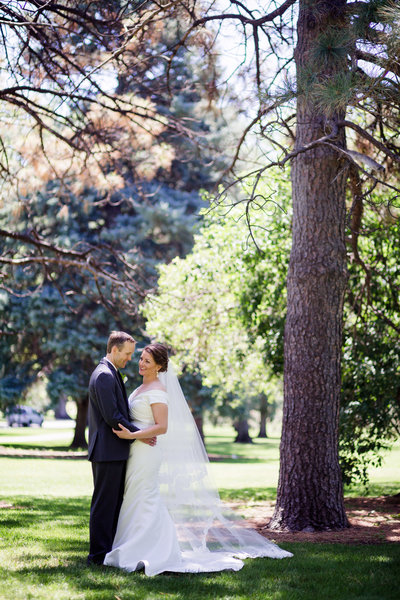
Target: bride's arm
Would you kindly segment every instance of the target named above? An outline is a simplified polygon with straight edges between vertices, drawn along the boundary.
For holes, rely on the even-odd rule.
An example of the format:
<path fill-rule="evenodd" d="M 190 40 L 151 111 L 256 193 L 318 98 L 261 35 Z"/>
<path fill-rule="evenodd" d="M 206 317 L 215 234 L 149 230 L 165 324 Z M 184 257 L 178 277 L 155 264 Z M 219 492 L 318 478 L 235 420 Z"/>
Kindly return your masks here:
<path fill-rule="evenodd" d="M 150 427 L 133 432 L 130 431 L 121 424 L 119 424 L 120 429 L 118 430 L 113 429 L 113 432 L 122 439 L 137 439 L 141 440 L 145 439 L 166 433 L 168 424 L 168 406 L 164 403 L 155 403 L 151 405 L 151 407 L 155 424 Z"/>

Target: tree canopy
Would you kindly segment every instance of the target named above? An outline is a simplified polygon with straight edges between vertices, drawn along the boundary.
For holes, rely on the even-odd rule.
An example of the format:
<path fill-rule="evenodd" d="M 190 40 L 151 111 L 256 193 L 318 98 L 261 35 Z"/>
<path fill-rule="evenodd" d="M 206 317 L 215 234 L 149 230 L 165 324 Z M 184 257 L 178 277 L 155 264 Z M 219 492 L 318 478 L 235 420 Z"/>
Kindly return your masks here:
<path fill-rule="evenodd" d="M 61 215 L 68 210 L 69 194 L 81 196 L 85 203 L 129 201 L 129 196 L 115 193 L 135 184 L 135 197 L 144 199 L 158 193 L 157 185 L 147 186 L 154 179 L 162 189 L 166 186 L 189 192 L 209 187 L 225 160 L 215 150 L 218 144 L 217 128 L 207 116 L 212 94 L 210 83 L 216 75 L 212 55 L 208 59 L 208 71 L 199 70 L 190 53 L 183 47 L 177 51 L 175 63 L 169 66 L 164 57 L 165 48 L 175 45 L 180 36 L 182 11 L 173 10 L 167 22 L 161 18 L 164 6 L 143 2 L 117 2 L 3 3 L 0 8 L 0 40 L 1 64 L 4 86 L 0 91 L 1 159 L 3 202 L 12 197 L 28 210 L 31 197 L 47 186 L 52 187 Z M 21 266 L 45 276 L 52 268 L 80 274 L 110 287 L 117 298 L 121 298 L 121 287 L 128 289 L 133 296 L 148 289 L 122 255 L 109 245 L 98 243 L 94 235 L 90 243 L 63 246 L 38 232 L 32 225 L 22 230 L 9 221 L 0 230 L 3 251 L 0 256 L 0 284 L 12 293 L 13 268 Z M 203 160 L 199 160 L 199 144 L 207 148 Z M 201 38 L 193 41 L 194 47 L 201 48 Z M 168 74 L 174 85 L 167 84 Z"/>
<path fill-rule="evenodd" d="M 263 203 L 252 208 L 251 215 L 252 231 L 262 249 L 260 254 L 251 238 L 246 220 L 240 207 L 233 208 L 228 214 L 217 211 L 203 210 L 203 222 L 190 254 L 159 267 L 160 274 L 156 294 L 148 296 L 143 309 L 149 334 L 162 337 L 173 347 L 177 362 L 194 370 L 199 369 L 206 384 L 215 387 L 221 398 L 232 395 L 241 403 L 268 391 L 268 381 L 274 372 L 282 373 L 282 333 L 285 311 L 285 277 L 290 244 L 289 184 L 280 173 L 275 173 L 275 179 L 264 182 Z M 276 364 L 266 358 L 276 357 Z"/>

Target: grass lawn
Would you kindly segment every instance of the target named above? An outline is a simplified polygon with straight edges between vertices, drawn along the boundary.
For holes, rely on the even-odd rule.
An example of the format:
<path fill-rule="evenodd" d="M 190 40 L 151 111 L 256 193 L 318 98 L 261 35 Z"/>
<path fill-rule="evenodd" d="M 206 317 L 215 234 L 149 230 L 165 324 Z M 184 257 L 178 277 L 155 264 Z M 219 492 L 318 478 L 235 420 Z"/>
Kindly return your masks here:
<path fill-rule="evenodd" d="M 0 600 L 153 600 L 237 600 L 399 600 L 400 546 L 395 544 L 354 546 L 337 544 L 286 543 L 281 545 L 294 553 L 294 558 L 281 560 L 264 559 L 248 560 L 244 568 L 237 573 L 186 575 L 162 575 L 149 579 L 141 573 L 128 574 L 114 569 L 87 568 L 85 563 L 88 547 L 88 516 L 92 485 L 90 465 L 84 460 L 4 457 L 0 458 L 0 528 Z M 278 472 L 278 439 L 256 440 L 254 444 L 241 446 L 232 443 L 231 429 L 206 430 L 208 452 L 221 457 L 210 465 L 214 476 L 225 498 L 274 499 Z M 72 438 L 72 429 L 46 426 L 46 428 L 14 429 L 0 427 L 0 445 L 31 449 L 42 447 L 61 449 L 67 447 Z M 368 495 L 397 493 L 400 488 L 400 443 L 388 455 L 382 468 L 371 472 L 371 485 Z M 359 495 L 365 491 L 359 488 L 346 489 L 346 495 Z"/>
<path fill-rule="evenodd" d="M 207 450 L 211 455 L 220 454 L 223 458 L 211 463 L 211 470 L 223 498 L 242 498 L 245 490 L 255 494 L 257 500 L 275 500 L 276 492 L 279 470 L 279 437 L 271 437 L 265 440 L 254 439 L 253 444 L 233 444 L 232 428 L 226 427 L 205 429 Z M 361 485 L 346 486 L 345 495 L 350 497 L 367 496 L 372 497 L 400 493 L 400 441 L 386 455 L 381 468 L 370 468 L 370 484 L 367 490 Z"/>

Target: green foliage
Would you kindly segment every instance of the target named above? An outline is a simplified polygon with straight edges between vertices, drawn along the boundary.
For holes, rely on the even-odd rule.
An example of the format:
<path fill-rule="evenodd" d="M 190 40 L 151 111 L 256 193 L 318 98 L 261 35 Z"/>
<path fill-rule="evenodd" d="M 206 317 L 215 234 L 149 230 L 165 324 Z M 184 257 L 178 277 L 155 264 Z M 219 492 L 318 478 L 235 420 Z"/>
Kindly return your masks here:
<path fill-rule="evenodd" d="M 350 72 L 343 71 L 318 81 L 314 86 L 312 93 L 315 102 L 319 109 L 327 115 L 331 115 L 340 110 L 344 110 L 355 98 L 358 92 L 360 94 L 359 76 Z"/>
<path fill-rule="evenodd" d="M 212 392 L 212 388 L 208 387 L 204 384 L 200 373 L 196 372 L 191 372 L 185 368 L 180 376 L 180 383 L 186 399 L 192 412 L 194 418 L 202 418 L 205 410 L 211 409 L 214 405 L 214 401 Z"/>
<path fill-rule="evenodd" d="M 19 403 L 23 392 L 26 387 L 31 382 L 30 378 L 23 377 L 20 369 L 18 373 L 13 372 L 8 374 L 5 374 L 7 370 L 5 367 L 8 361 L 7 361 L 2 368 L 2 376 L 0 382 L 0 405 L 3 411 L 8 407 Z"/>
<path fill-rule="evenodd" d="M 26 320 L 26 316 L 21 309 L 22 300 L 18 299 L 15 303 L 17 306 L 17 310 L 15 326 L 16 335 L 12 335 L 10 331 L 0 337 L 0 409 L 4 411 L 8 407 L 20 403 L 24 390 L 33 382 L 38 366 L 35 361 L 35 357 L 31 356 L 25 347 L 19 352 L 15 343 L 15 339 L 18 335 L 21 337 Z M 0 313 L 5 323 L 9 324 L 13 321 L 14 315 L 11 315 L 11 308 L 8 295 L 4 290 L 0 294 Z"/>
<path fill-rule="evenodd" d="M 367 468 L 368 464 L 380 464 L 382 451 L 389 446 L 392 440 L 400 435 L 400 345 L 399 341 L 400 319 L 399 291 L 400 287 L 400 224 L 398 219 L 391 218 L 382 204 L 368 214 L 359 244 L 362 255 L 368 257 L 368 266 L 363 267 L 355 261 L 349 265 L 350 280 L 345 311 L 345 338 L 343 360 L 343 380 L 340 441 L 342 462 L 346 483 L 358 478 L 368 484 Z"/>
<path fill-rule="evenodd" d="M 56 266 L 51 270 L 33 269 L 29 274 L 22 268 L 14 268 L 15 277 L 31 277 L 31 293 L 18 297 L 3 292 L 1 314 L 6 315 L 2 345 L 11 359 L 5 362 L 1 393 L 1 405 L 15 401 L 39 372 L 45 369 L 48 375 L 48 392 L 53 403 L 57 402 L 62 393 L 78 401 L 86 396 L 89 374 L 105 350 L 105 345 L 110 329 L 128 329 L 140 340 L 143 336 L 141 319 L 133 320 L 126 309 L 130 304 L 140 302 L 141 297 L 124 299 L 125 290 L 121 287 L 118 299 L 113 298 L 107 282 L 94 282 L 79 274 L 60 271 Z M 31 226 L 42 236 L 65 248 L 106 245 L 122 253 L 138 272 L 138 276 L 149 286 L 155 283 L 156 265 L 161 260 L 167 261 L 177 254 L 183 254 L 191 247 L 196 216 L 201 201 L 198 194 L 169 190 L 164 186 L 159 186 L 157 195 L 147 202 L 140 202 L 134 187 L 127 186 L 122 193 L 133 200 L 116 207 L 98 202 L 96 189 L 87 190 L 88 202 L 70 194 L 65 205 L 69 208 L 60 216 L 59 188 L 54 181 L 47 190 L 32 198 L 26 210 L 20 209 L 14 225 L 22 231 Z M 0 212 L 0 223 L 10 223 L 9 210 Z M 114 274 L 118 276 L 118 265 L 110 254 L 109 261 L 113 266 Z M 29 377 L 21 377 L 24 368 Z M 147 188 L 154 191 L 155 183 Z M 103 304 L 99 300 L 99 292 L 103 298 Z"/>
<path fill-rule="evenodd" d="M 353 21 L 355 34 L 357 37 L 361 37 L 365 36 L 365 33 L 371 26 L 373 29 L 376 24 L 381 22 L 383 14 L 387 14 L 389 16 L 388 10 L 394 9 L 396 3 L 391 0 L 370 0 L 359 5 L 357 11 L 356 16 Z"/>
<path fill-rule="evenodd" d="M 383 117 L 382 106 L 391 107 L 384 118 L 386 126 L 390 126 L 397 133 L 397 126 L 392 121 L 393 113 L 397 114 L 397 104 L 395 100 L 399 93 L 397 70 L 400 48 L 398 39 L 399 5 L 391 0 L 369 0 L 357 4 L 349 3 L 341 9 L 341 15 L 331 23 L 326 17 L 324 3 L 314 3 L 310 11 L 317 27 L 320 31 L 310 52 L 300 61 L 296 84 L 297 94 L 315 107 L 322 114 L 330 118 L 336 114 L 353 108 L 356 114 L 354 120 L 372 134 L 376 134 L 368 116 L 373 115 L 379 119 Z M 382 137 L 383 144 L 387 142 L 386 133 Z"/>
<path fill-rule="evenodd" d="M 194 371 L 199 370 L 206 385 L 212 387 L 222 413 L 246 416 L 261 394 L 268 393 L 272 373 L 281 372 L 282 356 L 282 330 L 285 308 L 284 282 L 289 251 L 289 217 L 282 208 L 289 205 L 288 183 L 279 172 L 264 183 L 264 191 L 260 193 L 258 204 L 253 206 L 249 216 L 252 234 L 262 249 L 260 254 L 250 237 L 248 225 L 239 206 L 222 215 L 215 211 L 204 214 L 204 223 L 199 234 L 195 236 L 195 244 L 191 253 L 183 259 L 177 258 L 168 265 L 161 266 L 157 293 L 148 297 L 144 310 L 149 333 L 167 341 L 175 349 L 177 362 Z"/>
<path fill-rule="evenodd" d="M 311 58 L 312 61 L 323 66 L 328 66 L 335 65 L 335 63 L 343 64 L 343 61 L 347 56 L 354 42 L 353 35 L 346 30 L 333 27 L 323 31 L 318 38 L 312 53 Z"/>
<path fill-rule="evenodd" d="M 313 102 L 318 110 L 327 116 L 331 116 L 336 112 L 344 109 L 356 101 L 358 95 L 366 92 L 368 83 L 363 73 L 350 71 L 342 70 L 323 76 L 319 75 L 314 64 L 311 62 L 305 65 L 299 72 L 297 80 L 297 92 L 309 102 Z"/>
<path fill-rule="evenodd" d="M 191 254 L 161 268 L 158 293 L 148 298 L 144 311 L 149 332 L 164 339 L 176 349 L 178 362 L 193 370 L 199 370 L 205 382 L 213 387 L 220 413 L 227 416 L 246 416 L 261 392 L 268 391 L 274 376 L 281 376 L 283 371 L 283 338 L 286 307 L 286 276 L 289 253 L 290 217 L 282 209 L 288 210 L 289 200 L 288 184 L 279 173 L 274 173 L 274 178 L 265 183 L 263 210 L 254 210 L 250 219 L 261 253 L 249 239 L 249 229 L 238 208 L 222 218 L 215 213 L 207 214 Z M 340 460 L 345 484 L 360 480 L 367 484 L 369 466 L 380 464 L 385 450 L 400 430 L 400 351 L 398 339 L 400 320 L 398 297 L 400 286 L 400 228 L 398 220 L 391 220 L 384 210 L 385 198 L 376 195 L 377 208 L 366 221 L 365 233 L 359 241 L 360 251 L 374 268 L 374 274 L 366 287 L 363 268 L 354 261 L 349 264 L 350 277 L 345 309 L 344 345 L 342 367 L 342 396 L 340 418 Z M 276 190 L 279 206 L 272 204 L 269 194 L 270 187 Z"/>
<path fill-rule="evenodd" d="M 379 8 L 379 15 L 382 20 L 385 27 L 385 38 L 388 48 L 388 56 L 391 57 L 400 54 L 400 40 L 397 32 L 400 30 L 400 8 L 398 2 L 386 3 L 388 2 L 382 2 Z"/>

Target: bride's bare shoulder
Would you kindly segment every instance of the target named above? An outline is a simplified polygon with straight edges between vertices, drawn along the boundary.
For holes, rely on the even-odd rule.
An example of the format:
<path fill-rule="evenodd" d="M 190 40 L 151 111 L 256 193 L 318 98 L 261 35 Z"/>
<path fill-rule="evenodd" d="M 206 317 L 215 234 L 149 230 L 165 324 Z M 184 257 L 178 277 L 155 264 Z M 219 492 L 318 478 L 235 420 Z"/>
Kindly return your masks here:
<path fill-rule="evenodd" d="M 166 388 L 165 387 L 161 382 L 157 381 L 158 382 L 155 382 L 151 389 L 154 390 L 160 390 L 166 392 Z"/>

